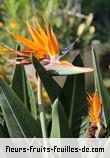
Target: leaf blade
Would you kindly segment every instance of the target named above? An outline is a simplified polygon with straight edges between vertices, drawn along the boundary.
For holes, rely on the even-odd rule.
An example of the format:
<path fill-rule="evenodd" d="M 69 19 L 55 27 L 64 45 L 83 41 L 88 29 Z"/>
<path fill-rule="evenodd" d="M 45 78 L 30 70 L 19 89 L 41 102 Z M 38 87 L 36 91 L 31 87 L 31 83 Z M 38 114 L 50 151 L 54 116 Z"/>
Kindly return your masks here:
<path fill-rule="evenodd" d="M 37 72 L 40 77 L 45 88 L 52 102 L 54 102 L 55 99 L 59 96 L 61 89 L 60 87 L 53 79 L 45 69 L 35 57 L 33 55 L 32 60 L 33 64 Z"/>
<path fill-rule="evenodd" d="M 52 106 L 52 124 L 51 133 L 50 137 L 53 138 L 68 138 L 72 137 L 72 135 L 69 129 L 67 117 L 66 119 L 66 115 L 64 111 L 63 107 L 61 103 L 57 98 Z"/>
<path fill-rule="evenodd" d="M 96 71 L 94 73 L 95 84 L 95 88 L 99 90 L 99 94 L 102 100 L 103 111 L 102 116 L 102 120 L 104 124 L 104 125 L 106 128 L 109 123 L 110 125 L 110 114 L 109 116 L 110 110 L 110 105 L 109 107 L 110 102 L 110 98 L 106 88 L 105 88 L 101 74 L 101 73 L 98 62 L 95 50 L 96 49 L 92 48 L 92 53 L 93 65 Z"/>
<path fill-rule="evenodd" d="M 0 96 L 1 100 L 0 103 L 4 116 L 6 123 L 10 136 L 16 138 L 23 137 L 41 137 L 41 128 L 39 122 L 34 120 L 30 113 L 29 112 L 25 107 L 23 104 L 16 95 L 12 89 L 8 86 L 6 82 L 1 79 L 0 80 Z"/>
<path fill-rule="evenodd" d="M 31 113 L 33 117 L 33 118 L 37 119 L 37 111 L 35 98 L 34 94 L 30 81 L 27 76 L 25 70 L 24 66 L 22 65 L 16 65 L 13 75 L 12 81 L 11 83 L 11 87 L 15 92 L 20 99 L 24 104 L 26 107 Z"/>
<path fill-rule="evenodd" d="M 60 100 L 62 104 L 67 115 L 67 117 L 69 121 L 69 126 L 72 131 L 73 137 L 85 137 L 85 131 L 87 128 L 88 120 L 87 118 L 88 112 L 86 100 L 85 85 L 85 75 L 83 74 L 78 74 L 80 75 L 76 75 L 68 76 L 65 82 L 64 86 L 62 90 L 62 93 L 60 97 Z M 75 59 L 74 62 L 75 65 L 79 66 L 83 66 L 82 60 L 79 54 Z M 85 124 L 84 128 L 82 128 L 82 125 Z"/>

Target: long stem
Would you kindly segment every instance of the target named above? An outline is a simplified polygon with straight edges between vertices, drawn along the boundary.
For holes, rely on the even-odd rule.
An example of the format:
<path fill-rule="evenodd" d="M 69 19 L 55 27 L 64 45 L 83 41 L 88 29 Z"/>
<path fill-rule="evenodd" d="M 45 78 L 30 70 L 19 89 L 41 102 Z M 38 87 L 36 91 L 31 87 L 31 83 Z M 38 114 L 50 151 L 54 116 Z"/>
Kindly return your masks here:
<path fill-rule="evenodd" d="M 47 133 L 46 122 L 44 108 L 42 100 L 42 84 L 40 79 L 38 75 L 38 92 L 37 92 L 38 94 L 37 98 L 38 96 L 38 103 L 40 115 L 41 128 L 42 130 L 43 138 L 47 138 Z"/>

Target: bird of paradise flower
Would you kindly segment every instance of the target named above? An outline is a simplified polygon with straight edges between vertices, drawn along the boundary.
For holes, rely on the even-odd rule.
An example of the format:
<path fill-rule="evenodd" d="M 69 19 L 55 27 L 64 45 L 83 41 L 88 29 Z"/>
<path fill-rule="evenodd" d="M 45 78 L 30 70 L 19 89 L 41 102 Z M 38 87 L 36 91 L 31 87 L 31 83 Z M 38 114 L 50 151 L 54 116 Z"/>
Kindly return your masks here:
<path fill-rule="evenodd" d="M 70 75 L 84 73 L 88 72 L 92 72 L 95 70 L 92 68 L 81 67 L 75 66 L 67 61 L 63 60 L 63 56 L 69 52 L 71 50 L 72 50 L 74 43 L 70 44 L 69 47 L 63 49 L 61 56 L 60 53 L 60 47 L 58 41 L 54 32 L 53 31 L 52 27 L 48 24 L 47 23 L 43 17 L 43 20 L 45 24 L 45 28 L 43 29 L 40 24 L 37 18 L 35 18 L 35 21 L 37 28 L 36 30 L 32 25 L 27 22 L 27 25 L 29 33 L 31 34 L 32 40 L 30 40 L 20 35 L 11 33 L 11 36 L 17 40 L 18 41 L 24 44 L 25 48 L 22 52 L 20 51 L 16 51 L 6 46 L 5 46 L 9 51 L 13 51 L 23 59 L 20 61 L 16 61 L 16 64 L 30 64 L 31 62 L 30 57 L 31 53 L 33 55 L 43 63 L 45 63 L 44 66 L 46 69 L 47 70 L 51 72 L 55 75 Z"/>
<path fill-rule="evenodd" d="M 96 91 L 96 92 L 92 94 L 93 95 L 88 94 L 87 99 L 90 105 L 89 112 L 89 117 L 90 121 L 92 124 L 96 124 L 99 130 L 101 127 L 101 121 L 100 117 L 101 117 L 102 106 L 102 102 L 98 95 L 98 91 Z"/>

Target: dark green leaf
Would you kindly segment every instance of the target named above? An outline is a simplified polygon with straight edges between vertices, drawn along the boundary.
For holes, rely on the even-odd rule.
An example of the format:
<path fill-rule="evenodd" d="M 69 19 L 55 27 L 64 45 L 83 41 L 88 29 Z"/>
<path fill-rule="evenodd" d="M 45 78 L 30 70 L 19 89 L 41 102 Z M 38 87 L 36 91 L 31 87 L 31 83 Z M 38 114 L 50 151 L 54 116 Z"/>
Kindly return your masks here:
<path fill-rule="evenodd" d="M 103 111 L 102 116 L 102 120 L 105 127 L 107 127 L 108 124 L 110 124 L 110 98 L 108 93 L 105 87 L 102 76 L 100 70 L 97 58 L 96 53 L 94 49 L 92 49 L 92 55 L 93 61 L 93 65 L 96 71 L 94 73 L 95 84 L 95 88 L 99 90 L 99 93 L 102 100 Z"/>
<path fill-rule="evenodd" d="M 68 122 L 67 118 L 62 105 L 60 101 L 59 101 L 57 98 L 52 106 L 52 125 L 51 134 L 51 138 L 68 138 L 72 137 L 72 135 L 69 129 Z"/>
<path fill-rule="evenodd" d="M 16 95 L 14 91 L 10 88 L 6 82 L 1 79 L 0 80 L 0 103 L 3 113 L 4 117 L 8 130 L 10 137 L 28 137 L 41 137 L 41 128 L 39 122 L 40 121 L 35 121 L 28 110 L 25 107 L 21 101 Z"/>
<path fill-rule="evenodd" d="M 64 85 L 63 90 L 62 88 L 62 93 L 60 97 L 60 100 L 64 108 L 64 109 L 69 121 L 69 126 L 72 131 L 73 137 L 85 137 L 85 131 L 87 128 L 88 121 L 87 116 L 87 105 L 86 101 L 85 84 L 85 76 L 84 74 L 80 74 L 78 75 L 68 76 Z M 75 65 L 79 66 L 83 66 L 82 60 L 79 54 L 75 59 L 74 62 Z"/>
<path fill-rule="evenodd" d="M 7 128 L 4 123 L 2 124 L 0 124 L 0 138 L 9 138 L 9 134 L 8 133 Z"/>
<path fill-rule="evenodd" d="M 29 79 L 27 79 L 27 86 L 29 98 L 30 105 L 31 107 L 30 106 L 31 110 L 31 114 L 36 121 L 37 119 L 37 110 L 35 98 L 33 90 Z"/>
<path fill-rule="evenodd" d="M 40 77 L 43 84 L 52 102 L 54 102 L 55 99 L 59 96 L 61 89 L 59 86 L 53 79 L 45 69 L 35 57 L 33 55 L 32 60 L 33 64 L 37 72 Z"/>
<path fill-rule="evenodd" d="M 28 109 L 31 113 L 34 118 L 36 119 L 37 117 L 36 100 L 35 102 L 34 92 L 33 92 L 31 84 L 27 76 L 23 65 L 16 65 L 15 70 L 14 72 L 12 81 L 11 86 L 12 88 L 20 99 Z"/>
<path fill-rule="evenodd" d="M 27 87 L 27 81 L 26 74 L 24 68 L 24 66 L 22 65 L 16 65 L 15 70 L 14 72 L 12 81 L 11 86 L 12 88 L 20 99 L 24 104 L 27 108 L 28 107 L 29 110 L 30 108 L 29 104 L 29 99 Z"/>

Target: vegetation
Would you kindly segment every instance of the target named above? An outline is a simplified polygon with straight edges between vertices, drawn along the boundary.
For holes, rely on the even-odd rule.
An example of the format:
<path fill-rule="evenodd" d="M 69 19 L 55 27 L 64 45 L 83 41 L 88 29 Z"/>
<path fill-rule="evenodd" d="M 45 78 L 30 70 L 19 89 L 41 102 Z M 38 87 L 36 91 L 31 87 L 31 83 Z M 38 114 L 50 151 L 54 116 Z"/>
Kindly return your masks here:
<path fill-rule="evenodd" d="M 92 40 L 99 40 L 98 43 L 109 40 L 108 34 L 101 34 L 104 30 L 98 28 L 100 27 L 104 21 L 108 22 L 109 8 L 106 12 L 106 15 L 104 14 L 102 19 L 98 21 L 98 18 L 101 14 L 99 9 L 95 10 L 94 6 L 102 7 L 103 3 L 102 1 L 91 2 L 89 6 L 87 0 L 82 1 L 78 0 L 70 0 L 66 1 L 54 0 L 49 1 L 45 0 L 42 4 L 42 1 L 28 0 L 23 1 L 11 0 L 3 0 L 0 4 L 0 82 L 0 137 L 12 137 L 16 138 L 23 137 L 33 138 L 31 137 L 65 138 L 84 137 L 82 138 L 109 137 L 110 131 L 110 96 L 105 86 L 100 67 L 100 56 L 95 46 L 97 42 Z M 90 90 L 86 86 L 85 74 L 92 76 L 94 80 Z M 92 65 L 86 67 L 84 62 L 85 60 L 92 61 Z M 85 51 L 88 47 L 90 48 L 88 53 L 90 57 L 85 59 Z M 105 23 L 105 27 L 108 27 L 109 23 Z M 108 5 L 107 1 L 104 5 Z"/>

